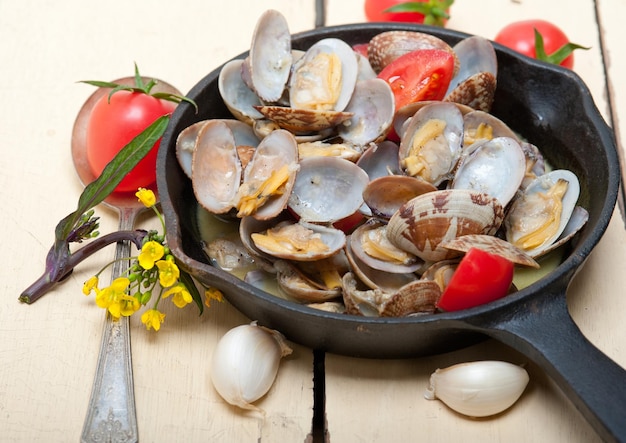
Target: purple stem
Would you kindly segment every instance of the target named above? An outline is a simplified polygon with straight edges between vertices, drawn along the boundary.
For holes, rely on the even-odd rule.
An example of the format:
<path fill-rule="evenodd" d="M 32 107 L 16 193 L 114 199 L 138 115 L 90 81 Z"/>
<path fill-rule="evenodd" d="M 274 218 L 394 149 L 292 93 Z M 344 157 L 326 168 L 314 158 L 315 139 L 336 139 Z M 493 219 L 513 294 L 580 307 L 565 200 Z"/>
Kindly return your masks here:
<path fill-rule="evenodd" d="M 142 240 L 146 236 L 147 232 L 143 230 L 134 230 L 132 231 L 119 231 L 105 235 L 94 240 L 73 253 L 69 252 L 69 245 L 67 241 L 56 242 L 49 251 L 46 260 L 46 268 L 43 274 L 20 295 L 19 300 L 24 303 L 31 304 L 51 290 L 59 283 L 69 276 L 77 265 L 94 253 L 112 243 L 123 241 L 130 241 L 136 245 L 137 249 L 141 249 L 142 245 Z"/>

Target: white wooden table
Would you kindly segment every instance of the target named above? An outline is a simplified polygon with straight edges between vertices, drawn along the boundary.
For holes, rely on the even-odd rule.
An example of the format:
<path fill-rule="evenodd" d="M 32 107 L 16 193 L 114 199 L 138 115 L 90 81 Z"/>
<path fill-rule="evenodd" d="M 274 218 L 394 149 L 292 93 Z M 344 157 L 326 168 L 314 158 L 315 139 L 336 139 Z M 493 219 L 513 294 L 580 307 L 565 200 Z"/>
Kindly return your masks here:
<path fill-rule="evenodd" d="M 41 273 L 57 221 L 73 210 L 82 187 L 72 168 L 70 140 L 74 117 L 93 88 L 75 82 L 86 79 L 108 80 L 131 75 L 135 61 L 144 74 L 159 77 L 185 91 L 219 64 L 248 49 L 255 21 L 266 8 L 278 9 L 287 17 L 293 33 L 315 26 L 314 0 L 232 0 L 228 2 L 146 0 L 105 2 L 69 0 L 56 2 L 0 0 L 0 143 L 2 147 L 0 189 L 3 262 L 0 271 L 0 442 L 62 442 L 79 440 L 94 373 L 104 315 L 81 291 L 83 281 L 113 257 L 113 248 L 103 249 L 81 267 L 62 285 L 30 307 L 19 303 L 16 297 Z M 532 380 L 520 401 L 509 412 L 490 419 L 472 420 L 453 413 L 440 402 L 427 402 L 422 396 L 431 371 L 454 363 L 478 359 L 525 360 L 520 354 L 491 340 L 456 352 L 419 359 L 381 361 L 325 355 L 325 428 L 312 434 L 313 410 L 313 351 L 294 344 L 294 354 L 283 361 L 276 384 L 258 405 L 267 411 L 264 421 L 224 404 L 209 382 L 208 365 L 215 343 L 230 327 L 250 321 L 227 304 L 215 304 L 200 318 L 193 309 L 171 310 L 160 333 L 147 332 L 136 317 L 131 322 L 132 346 L 139 434 L 144 442 L 301 442 L 306 440 L 340 442 L 468 441 L 547 442 L 592 442 L 600 439 L 554 384 L 533 364 L 527 365 Z M 603 116 L 614 127 L 621 150 L 620 116 L 626 115 L 626 57 L 623 51 L 625 3 L 617 0 L 576 0 L 547 2 L 540 0 L 457 0 L 447 27 L 492 38 L 505 23 L 525 18 L 544 18 L 558 24 L 572 40 L 592 49 L 577 52 L 575 69 L 589 87 Z M 626 278 L 626 232 L 618 209 L 606 233 L 567 293 L 571 313 L 587 338 L 622 366 L 626 368 L 626 297 L 622 296 Z M 327 0 L 326 23 L 330 25 L 364 21 L 361 0 Z M 101 232 L 109 232 L 117 227 L 116 214 L 100 206 Z M 153 226 L 153 219 L 142 219 L 142 226 Z"/>

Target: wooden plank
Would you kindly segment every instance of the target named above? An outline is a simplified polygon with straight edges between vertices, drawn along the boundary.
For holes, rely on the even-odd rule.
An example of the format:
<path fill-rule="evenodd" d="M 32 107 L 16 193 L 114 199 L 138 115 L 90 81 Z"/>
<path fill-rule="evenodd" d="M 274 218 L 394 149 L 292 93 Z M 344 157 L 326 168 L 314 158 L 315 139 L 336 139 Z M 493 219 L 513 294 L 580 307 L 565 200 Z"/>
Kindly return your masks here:
<path fill-rule="evenodd" d="M 433 442 L 462 441 L 530 441 L 579 442 L 600 441 L 597 435 L 551 380 L 537 367 L 515 351 L 492 340 L 458 351 L 419 359 L 397 360 L 363 360 L 328 354 L 325 361 L 326 375 L 326 411 L 330 441 L 377 442 L 427 440 Z M 479 2 L 455 2 L 448 28 L 492 38 L 508 22 L 531 18 L 543 18 L 558 24 L 573 41 L 593 48 L 576 53 L 575 70 L 589 87 L 600 111 L 609 122 L 611 115 L 618 124 L 620 105 L 626 102 L 623 82 L 625 65 L 621 43 L 624 31 L 619 18 L 621 5 L 616 1 L 604 0 L 598 3 L 603 31 L 600 35 L 595 18 L 594 2 L 583 0 L 570 1 L 564 15 L 562 3 L 527 0 L 504 2 L 500 0 L 487 0 Z M 568 292 L 568 303 L 573 317 L 585 335 L 597 346 L 622 366 L 626 366 L 626 329 L 622 314 L 626 308 L 626 300 L 620 295 L 624 280 L 622 264 L 626 258 L 626 233 L 617 209 L 605 236 L 573 282 Z M 427 401 L 422 397 L 432 371 L 462 361 L 498 359 L 527 364 L 531 381 L 524 395 L 512 409 L 492 418 L 476 420 L 466 418 L 453 412 L 441 403 Z M 365 20 L 361 0 L 345 0 L 341 2 L 328 2 L 328 24 L 356 23 Z M 610 114 L 599 35 L 604 38 L 605 54 L 608 58 L 614 114 Z"/>
<path fill-rule="evenodd" d="M 611 118 L 614 123 L 614 128 L 619 149 L 621 154 L 620 158 L 623 172 L 625 170 L 626 160 L 626 147 L 624 130 L 620 123 L 624 121 L 624 115 L 626 115 L 626 86 L 622 80 L 626 72 L 626 60 L 621 49 L 623 45 L 624 37 L 623 24 L 620 19 L 626 12 L 626 5 L 622 2 L 602 0 L 597 2 L 597 10 L 598 20 L 601 28 L 600 37 L 603 45 L 605 66 L 608 76 L 608 86 L 611 108 Z"/>

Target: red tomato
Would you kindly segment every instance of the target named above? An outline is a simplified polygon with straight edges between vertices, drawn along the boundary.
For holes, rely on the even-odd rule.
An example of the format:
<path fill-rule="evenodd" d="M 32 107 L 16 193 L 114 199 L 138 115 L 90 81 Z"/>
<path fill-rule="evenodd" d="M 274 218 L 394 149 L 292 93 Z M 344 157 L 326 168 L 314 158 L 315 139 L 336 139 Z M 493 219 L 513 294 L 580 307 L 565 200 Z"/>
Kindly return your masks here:
<path fill-rule="evenodd" d="M 358 226 L 363 222 L 364 218 L 363 214 L 358 211 L 353 214 L 337 221 L 333 223 L 333 227 L 342 231 L 347 234 L 351 232 Z"/>
<path fill-rule="evenodd" d="M 386 21 L 397 22 L 423 23 L 441 26 L 444 26 L 448 18 L 449 7 L 453 2 L 449 0 L 416 0 L 413 2 L 407 2 L 407 0 L 365 0 L 364 8 L 366 19 L 371 22 L 382 22 Z M 412 3 L 425 3 L 419 6 L 424 11 L 416 12 L 384 12 L 389 8 L 393 7 L 397 5 L 409 4 Z"/>
<path fill-rule="evenodd" d="M 104 168 L 122 148 L 126 145 L 159 117 L 173 112 L 176 103 L 158 99 L 143 93 L 124 91 L 117 91 L 109 99 L 108 94 L 98 101 L 92 110 L 87 129 L 87 159 L 94 175 L 98 177 Z M 159 141 L 146 156 L 139 163 L 121 182 L 115 190 L 119 192 L 135 191 L 140 187 L 148 187 L 156 181 L 156 160 Z"/>
<path fill-rule="evenodd" d="M 378 77 L 388 82 L 394 94 L 396 110 L 410 103 L 427 100 L 442 100 L 453 76 L 454 64 L 454 56 L 445 51 L 436 49 L 423 49 L 404 54 L 389 64 L 379 73 Z"/>
<path fill-rule="evenodd" d="M 505 258 L 473 247 L 463 257 L 437 303 L 437 307 L 445 311 L 455 311 L 481 305 L 499 299 L 507 294 L 512 282 L 514 270 L 514 264 Z"/>
<path fill-rule="evenodd" d="M 568 38 L 562 30 L 555 25 L 547 21 L 534 19 L 536 20 L 526 20 L 512 23 L 504 27 L 495 37 L 495 41 L 514 50 L 530 57 L 535 58 L 557 64 L 569 68 L 573 68 L 574 60 L 572 52 L 576 49 L 588 49 L 579 45 L 570 43 Z M 542 54 L 537 55 L 535 36 L 535 29 L 541 34 L 545 56 Z"/>

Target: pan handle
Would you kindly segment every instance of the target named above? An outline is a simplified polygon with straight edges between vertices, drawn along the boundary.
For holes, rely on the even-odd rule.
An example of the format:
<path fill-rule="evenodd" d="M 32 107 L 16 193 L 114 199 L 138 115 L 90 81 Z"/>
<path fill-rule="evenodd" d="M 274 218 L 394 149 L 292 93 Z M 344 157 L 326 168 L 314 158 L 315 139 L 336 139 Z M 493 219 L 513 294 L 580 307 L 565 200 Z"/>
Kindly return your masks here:
<path fill-rule="evenodd" d="M 584 336 L 569 314 L 566 301 L 565 289 L 561 287 L 561 291 L 543 292 L 534 297 L 527 297 L 525 302 L 517 305 L 514 312 L 507 311 L 505 315 L 487 318 L 477 318 L 471 323 L 481 332 L 506 344 L 521 352 L 537 364 L 550 376 L 588 421 L 604 441 L 626 441 L 626 371 L 598 349 Z"/>

